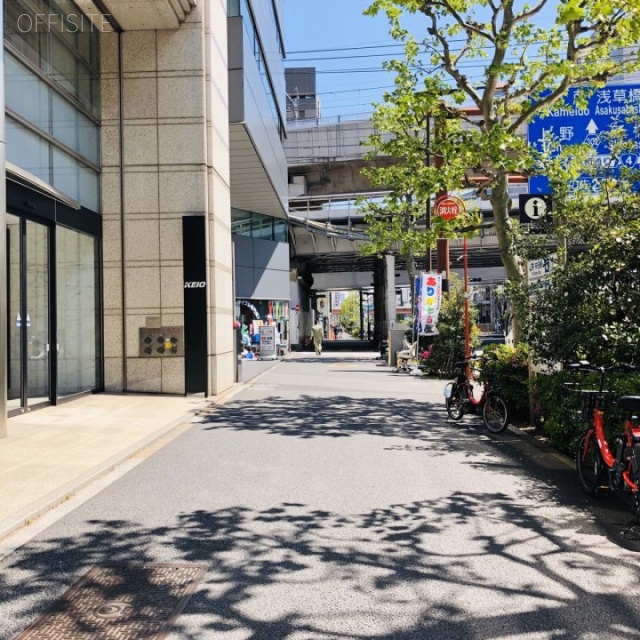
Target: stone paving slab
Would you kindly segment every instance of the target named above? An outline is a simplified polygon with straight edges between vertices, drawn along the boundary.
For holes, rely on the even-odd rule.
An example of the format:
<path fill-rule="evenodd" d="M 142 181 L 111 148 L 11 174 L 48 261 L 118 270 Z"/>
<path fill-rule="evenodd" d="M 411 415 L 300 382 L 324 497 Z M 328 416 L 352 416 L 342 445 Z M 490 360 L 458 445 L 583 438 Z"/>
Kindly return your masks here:
<path fill-rule="evenodd" d="M 62 404 L 11 418 L 8 424 L 8 436 L 0 440 L 0 520 L 0 539 L 59 503 L 103 473 L 188 419 L 211 402 L 202 397 L 184 397 L 104 393 L 92 395 Z"/>

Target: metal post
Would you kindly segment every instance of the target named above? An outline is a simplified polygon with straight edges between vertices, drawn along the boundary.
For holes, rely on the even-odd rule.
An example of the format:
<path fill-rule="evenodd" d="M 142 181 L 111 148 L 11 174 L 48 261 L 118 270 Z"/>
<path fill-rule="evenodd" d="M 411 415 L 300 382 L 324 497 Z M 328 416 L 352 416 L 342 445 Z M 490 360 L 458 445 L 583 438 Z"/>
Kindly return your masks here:
<path fill-rule="evenodd" d="M 0 437 L 6 437 L 7 433 L 8 383 L 7 361 L 8 347 L 7 307 L 8 303 L 7 280 L 6 213 L 5 145 L 4 136 L 5 129 L 4 73 L 3 59 L 0 57 Z M 0 34 L 3 34 L 3 0 L 0 0 Z"/>
<path fill-rule="evenodd" d="M 437 254 L 437 272 L 443 274 L 442 291 L 444 293 L 448 292 L 449 288 L 450 272 L 449 249 L 449 238 L 438 238 L 436 242 Z M 439 168 L 443 163 L 442 155 L 436 153 L 435 162 L 435 166 Z M 437 198 L 448 195 L 447 190 L 443 190 L 437 194 Z M 438 131 L 435 127 L 434 134 L 437 139 Z"/>
<path fill-rule="evenodd" d="M 427 233 L 425 234 L 427 243 L 426 248 L 426 273 L 430 272 L 431 270 L 432 251 L 428 232 L 431 230 L 431 194 L 429 194 L 426 204 L 426 229 Z M 426 145 L 426 166 L 431 167 L 431 151 L 430 147 L 431 143 L 430 134 L 431 119 L 430 114 L 428 114 L 426 124 L 426 135 L 425 139 Z"/>
<path fill-rule="evenodd" d="M 469 306 L 468 283 L 468 263 L 467 240 L 466 236 L 463 241 L 463 266 L 464 288 L 464 313 L 465 347 L 465 357 L 470 357 L 470 329 Z"/>

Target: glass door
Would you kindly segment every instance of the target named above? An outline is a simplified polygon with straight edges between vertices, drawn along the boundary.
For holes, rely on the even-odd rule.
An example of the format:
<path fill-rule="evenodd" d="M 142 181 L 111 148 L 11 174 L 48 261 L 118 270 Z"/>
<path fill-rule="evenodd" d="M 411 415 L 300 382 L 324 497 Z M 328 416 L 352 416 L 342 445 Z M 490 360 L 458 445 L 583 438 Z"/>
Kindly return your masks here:
<path fill-rule="evenodd" d="M 26 225 L 26 250 L 24 280 L 26 298 L 25 303 L 26 323 L 22 323 L 26 332 L 26 391 L 27 407 L 50 401 L 50 346 L 49 279 L 50 269 L 49 227 L 27 220 Z"/>
<path fill-rule="evenodd" d="M 7 214 L 6 244 L 7 248 L 7 284 L 8 298 L 7 315 L 8 337 L 7 379 L 8 385 L 8 411 L 10 415 L 19 411 L 23 405 L 22 382 L 22 341 L 21 337 L 22 315 L 21 284 L 21 220 L 16 216 Z"/>
<path fill-rule="evenodd" d="M 49 306 L 50 276 L 50 231 L 48 226 L 8 214 L 7 231 L 9 351 L 8 366 L 8 410 L 10 415 L 24 411 L 38 405 L 50 402 L 50 310 Z"/>

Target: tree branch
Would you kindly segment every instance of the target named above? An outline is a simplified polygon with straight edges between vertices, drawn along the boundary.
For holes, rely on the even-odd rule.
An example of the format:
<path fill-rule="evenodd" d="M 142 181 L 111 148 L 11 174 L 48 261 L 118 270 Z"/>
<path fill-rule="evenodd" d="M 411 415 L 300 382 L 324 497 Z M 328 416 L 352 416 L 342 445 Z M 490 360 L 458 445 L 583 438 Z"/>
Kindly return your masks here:
<path fill-rule="evenodd" d="M 547 5 L 549 0 L 541 0 L 538 4 L 528 10 L 514 16 L 513 19 L 513 23 L 515 24 L 526 21 L 538 13 Z"/>
<path fill-rule="evenodd" d="M 431 22 L 431 26 L 428 30 L 429 34 L 437 40 L 442 48 L 441 57 L 443 64 L 443 68 L 455 81 L 457 86 L 465 92 L 472 100 L 479 109 L 481 105 L 481 97 L 475 89 L 469 82 L 467 77 L 461 73 L 455 66 L 452 56 L 448 41 L 439 28 L 437 16 L 433 10 L 431 5 L 426 4 L 421 10 L 424 14 Z"/>

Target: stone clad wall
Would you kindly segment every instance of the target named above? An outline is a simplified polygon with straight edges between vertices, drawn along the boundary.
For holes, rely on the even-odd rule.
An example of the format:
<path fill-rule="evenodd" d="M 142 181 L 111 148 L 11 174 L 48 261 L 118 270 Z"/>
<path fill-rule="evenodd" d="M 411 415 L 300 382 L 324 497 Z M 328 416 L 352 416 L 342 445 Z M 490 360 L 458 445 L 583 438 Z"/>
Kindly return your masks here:
<path fill-rule="evenodd" d="M 182 247 L 182 216 L 205 215 L 208 246 L 209 393 L 216 394 L 234 384 L 232 328 L 233 314 L 230 218 L 226 40 L 226 2 L 218 0 L 198 4 L 179 30 L 133 31 L 122 33 L 124 142 L 124 181 L 121 185 L 118 56 L 118 35 L 102 34 L 103 154 L 102 202 L 104 233 L 105 375 L 107 389 L 143 392 L 184 393 L 184 358 L 139 358 L 139 329 L 157 317 L 161 326 L 184 326 Z M 124 225 L 124 257 L 120 247 Z M 121 193 L 124 193 L 124 216 L 121 210 Z M 123 367 L 123 350 L 126 354 L 126 367 Z M 123 289 L 125 328 L 123 332 Z"/>

